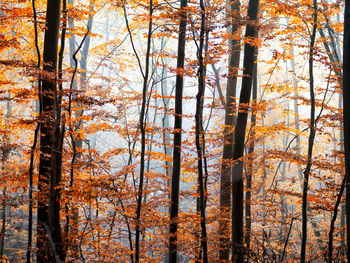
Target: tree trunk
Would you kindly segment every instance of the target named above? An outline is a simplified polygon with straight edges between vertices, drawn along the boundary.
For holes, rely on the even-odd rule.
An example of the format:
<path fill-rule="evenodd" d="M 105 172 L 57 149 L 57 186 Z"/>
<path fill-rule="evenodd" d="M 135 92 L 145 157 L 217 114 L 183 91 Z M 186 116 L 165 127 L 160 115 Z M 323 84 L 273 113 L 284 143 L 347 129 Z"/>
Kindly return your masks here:
<path fill-rule="evenodd" d="M 167 71 L 166 67 L 162 67 L 161 82 L 161 90 L 163 98 L 162 100 L 164 109 L 164 114 L 162 119 L 163 135 L 164 153 L 169 156 L 172 155 L 172 149 L 170 148 L 171 140 L 170 135 L 166 129 L 170 128 L 169 123 L 169 103 L 167 81 Z M 165 172 L 166 178 L 170 178 L 171 171 L 170 168 L 170 163 L 166 158 L 165 163 Z M 166 185 L 170 187 L 170 183 L 169 179 L 166 179 Z"/>
<path fill-rule="evenodd" d="M 297 90 L 298 84 L 295 72 L 296 71 L 294 57 L 294 50 L 292 46 L 291 53 L 293 57 L 291 61 L 291 67 L 293 74 L 294 96 L 295 98 L 293 103 L 294 107 L 295 119 L 295 125 L 294 127 L 296 131 L 300 131 L 299 118 L 299 111 L 298 98 L 297 100 L 298 95 Z M 322 243 L 321 233 L 320 232 L 319 227 L 314 217 L 311 217 L 310 219 L 314 234 L 315 235 L 317 239 L 317 243 L 320 250 L 324 250 L 325 248 Z M 301 192 L 303 189 L 303 171 L 301 167 L 298 167 L 298 177 L 300 182 Z M 297 136 L 296 141 L 296 152 L 299 157 L 301 153 L 301 145 L 300 136 Z M 309 207 L 307 207 L 307 212 L 311 212 L 312 209 Z"/>
<path fill-rule="evenodd" d="M 40 121 L 38 121 L 36 129 L 35 128 L 33 143 L 31 149 L 30 158 L 29 179 L 28 200 L 29 198 L 28 217 L 28 240 L 26 258 L 26 263 L 30 263 L 32 258 L 32 250 L 33 228 L 33 183 L 34 163 L 35 151 L 37 144 L 40 127 Z M 32 0 L 32 7 L 34 23 L 34 37 L 37 59 L 37 68 L 39 71 L 41 64 L 41 58 L 39 46 L 38 41 L 37 15 L 36 9 L 35 0 Z M 38 78 L 38 94 L 41 89 L 41 81 L 39 76 Z M 40 93 L 38 97 L 40 102 L 41 97 Z"/>
<path fill-rule="evenodd" d="M 346 246 L 345 235 L 346 230 L 345 225 L 346 205 L 341 203 L 340 227 L 341 230 L 340 235 L 340 239 L 341 239 L 340 243 L 341 249 L 340 254 L 340 258 L 343 260 L 340 262 L 345 262 L 345 256 L 346 252 L 345 250 Z M 339 133 L 340 143 L 340 151 L 344 152 L 344 135 L 343 122 L 340 122 L 340 126 L 341 128 Z M 342 109 L 343 107 L 343 98 L 342 94 L 339 94 L 339 109 Z"/>
<path fill-rule="evenodd" d="M 169 232 L 170 232 L 169 239 L 169 263 L 177 263 L 178 249 L 177 239 L 178 223 L 179 197 L 181 162 L 181 154 L 182 112 L 183 81 L 183 73 L 185 57 L 186 28 L 187 22 L 187 11 L 186 13 L 187 0 L 181 0 L 180 18 L 179 29 L 177 67 L 175 90 L 175 109 L 174 132 L 173 162 L 172 176 L 171 181 L 170 227 Z"/>
<path fill-rule="evenodd" d="M 39 178 L 38 187 L 39 191 L 38 208 L 38 213 L 37 262 L 51 262 L 64 259 L 60 229 L 59 214 L 60 209 L 59 198 L 59 185 L 61 177 L 60 173 L 61 159 L 62 154 L 59 144 L 61 140 L 60 119 L 60 105 L 57 105 L 57 56 L 60 16 L 61 0 L 47 0 L 46 24 L 43 59 L 44 63 L 43 70 L 51 74 L 42 81 L 42 90 L 40 90 L 40 119 L 41 123 L 40 128 L 40 151 Z"/>
<path fill-rule="evenodd" d="M 344 24 L 343 59 L 343 112 L 344 134 L 345 165 L 346 183 L 346 228 L 347 240 L 346 244 L 347 250 L 347 258 L 350 262 L 350 186 L 350 123 L 350 0 L 345 0 Z"/>
<path fill-rule="evenodd" d="M 256 109 L 252 109 L 251 122 L 251 131 L 250 138 L 251 136 L 251 141 L 249 145 L 248 152 L 249 159 L 246 180 L 246 200 L 245 205 L 246 205 L 245 209 L 246 227 L 245 240 L 247 251 L 249 254 L 250 246 L 251 223 L 251 192 L 252 184 L 253 166 L 254 156 L 253 158 L 255 143 L 254 143 L 256 120 Z M 257 80 L 257 61 L 254 66 L 253 91 L 252 91 L 254 106 L 252 107 L 257 107 L 257 87 L 258 89 Z"/>
<path fill-rule="evenodd" d="M 71 257 L 77 261 L 79 250 L 78 238 L 79 218 L 79 208 L 75 204 L 71 204 L 71 210 L 69 211 L 68 204 L 66 208 L 67 212 L 67 217 L 65 229 L 65 236 L 68 237 L 68 232 L 70 232 L 71 239 L 69 239 L 71 243 L 66 245 L 71 246 Z M 80 66 L 82 70 L 81 76 L 80 89 L 83 92 L 85 92 L 87 87 L 87 64 L 90 45 L 90 37 L 88 33 L 87 34 L 83 43 L 80 61 Z M 75 174 L 74 167 L 76 162 L 81 160 L 82 156 L 81 152 L 83 145 L 82 139 L 75 139 L 73 134 L 71 133 L 72 146 L 73 150 L 73 155 L 71 163 L 70 180 L 69 186 L 71 189 L 74 185 Z M 76 50 L 75 36 L 72 32 L 69 40 L 70 60 L 70 68 L 76 68 L 75 62 L 73 57 Z M 89 18 L 87 24 L 87 32 L 89 32 L 91 32 L 93 24 L 93 14 L 94 4 L 91 0 L 89 4 L 90 13 Z M 73 79 L 72 88 L 71 93 L 73 93 L 73 99 L 76 95 L 75 93 L 78 88 L 75 81 Z M 72 30 L 74 27 L 74 21 L 70 16 L 68 19 L 69 28 Z M 78 122 L 75 127 L 75 132 L 79 132 L 78 131 L 82 125 L 81 121 L 78 117 Z M 76 114 L 81 118 L 83 115 L 83 110 L 79 110 Z M 73 6 L 75 1 L 69 0 L 69 4 Z M 72 225 L 70 227 L 70 221 L 72 221 Z M 74 127 L 70 127 L 71 130 Z"/>
<path fill-rule="evenodd" d="M 248 107 L 250 100 L 255 58 L 256 47 L 250 43 L 246 43 L 244 47 L 244 61 L 243 68 L 244 66 L 242 85 L 240 96 L 239 111 L 235 128 L 234 150 L 233 157 L 234 162 L 232 172 L 232 246 L 233 250 L 232 255 L 232 262 L 243 262 L 244 258 L 243 233 L 243 165 L 242 158 L 244 154 L 244 146 L 247 123 L 248 111 Z M 248 15 L 250 22 L 246 28 L 245 38 L 255 38 L 258 36 L 257 19 L 259 0 L 249 0 Z"/>
<path fill-rule="evenodd" d="M 147 46 L 145 62 L 145 72 L 143 76 L 144 77 L 143 81 L 142 102 L 139 125 L 141 133 L 141 150 L 140 171 L 140 175 L 139 182 L 137 203 L 136 216 L 136 222 L 135 245 L 135 262 L 138 263 L 140 256 L 140 248 L 141 218 L 141 214 L 143 194 L 144 176 L 145 169 L 146 131 L 146 114 L 147 93 L 149 74 L 149 63 L 151 48 L 152 29 L 153 21 L 152 17 L 153 13 L 153 2 L 154 1 L 150 0 L 149 5 L 149 19 L 147 39 Z"/>
<path fill-rule="evenodd" d="M 208 263 L 207 246 L 206 217 L 205 212 L 206 204 L 205 199 L 205 177 L 203 169 L 204 147 L 205 143 L 204 139 L 203 118 L 203 105 L 205 90 L 205 74 L 206 68 L 204 64 L 203 52 L 204 48 L 205 28 L 205 7 L 203 1 L 204 0 L 200 0 L 201 16 L 201 22 L 200 35 L 199 46 L 197 50 L 197 57 L 199 64 L 198 92 L 196 98 L 195 130 L 195 139 L 197 154 L 198 184 L 198 192 L 199 194 L 198 205 L 200 216 L 200 228 L 201 232 L 200 237 L 200 248 L 199 259 L 203 259 L 199 262 Z"/>
<path fill-rule="evenodd" d="M 314 0 L 314 12 L 313 17 L 314 17 L 312 34 L 311 37 L 309 57 L 309 74 L 310 96 L 311 106 L 310 127 L 310 131 L 308 143 L 307 164 L 304 173 L 302 204 L 302 225 L 301 256 L 300 261 L 303 263 L 305 262 L 306 255 L 307 233 L 307 211 L 308 203 L 307 199 L 308 193 L 308 185 L 310 173 L 311 173 L 312 159 L 314 140 L 316 131 L 315 116 L 315 99 L 314 88 L 313 65 L 313 59 L 314 47 L 317 29 L 317 0 Z"/>
<path fill-rule="evenodd" d="M 230 49 L 229 64 L 226 95 L 225 118 L 224 141 L 222 166 L 221 169 L 220 194 L 220 201 L 219 242 L 219 258 L 221 262 L 229 262 L 229 257 L 230 242 L 229 233 L 229 219 L 231 200 L 230 196 L 231 190 L 232 163 L 234 128 L 236 108 L 235 103 L 237 80 L 237 76 L 240 60 L 240 39 L 233 39 L 229 41 Z M 238 16 L 240 11 L 240 0 L 235 0 L 230 5 L 229 12 L 232 17 L 231 34 L 235 35 L 239 34 L 239 25 L 236 20 L 236 16 Z"/>

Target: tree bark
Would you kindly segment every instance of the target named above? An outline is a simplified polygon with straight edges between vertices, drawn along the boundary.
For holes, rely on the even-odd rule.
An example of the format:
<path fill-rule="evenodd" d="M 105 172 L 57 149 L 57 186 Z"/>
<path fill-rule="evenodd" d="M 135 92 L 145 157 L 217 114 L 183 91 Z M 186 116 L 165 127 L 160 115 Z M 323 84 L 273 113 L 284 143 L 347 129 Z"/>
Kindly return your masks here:
<path fill-rule="evenodd" d="M 204 147 L 205 143 L 204 139 L 203 118 L 203 105 L 205 90 L 205 74 L 206 68 L 204 64 L 203 52 L 204 48 L 205 28 L 205 7 L 203 1 L 204 0 L 200 0 L 201 16 L 200 38 L 199 42 L 199 46 L 197 46 L 197 57 L 199 64 L 198 92 L 196 98 L 195 130 L 195 141 L 197 154 L 198 184 L 198 192 L 199 194 L 198 205 L 200 216 L 200 228 L 201 232 L 200 237 L 200 251 L 198 260 L 202 259 L 201 262 L 206 263 L 208 262 L 207 245 L 206 217 L 205 211 L 206 207 L 205 197 L 206 193 L 205 184 L 205 177 L 203 169 Z"/>
<path fill-rule="evenodd" d="M 52 262 L 59 258 L 64 261 L 64 254 L 61 246 L 62 244 L 60 229 L 59 214 L 60 207 L 59 198 L 60 169 L 62 153 L 59 144 L 61 131 L 56 129 L 60 126 L 60 105 L 57 105 L 57 55 L 61 4 L 60 0 L 47 0 L 46 27 L 44 41 L 43 64 L 43 70 L 51 74 L 42 80 L 42 88 L 39 92 L 41 97 L 40 104 L 40 150 L 39 177 L 38 188 L 40 193 L 38 203 L 38 213 L 37 262 Z"/>
<path fill-rule="evenodd" d="M 245 211 L 246 225 L 245 242 L 248 254 L 250 249 L 251 221 L 251 192 L 252 184 L 253 170 L 253 166 L 254 156 L 253 158 L 255 144 L 254 139 L 255 135 L 256 117 L 256 109 L 253 108 L 251 118 L 251 134 L 250 132 L 251 141 L 248 148 L 248 153 L 249 159 L 246 180 L 246 199 L 245 206 L 246 204 Z M 253 88 L 252 93 L 254 105 L 253 107 L 257 107 L 257 90 L 258 86 L 257 79 L 257 61 L 254 65 L 254 69 Z M 256 59 L 257 60 L 257 56 Z"/>
<path fill-rule="evenodd" d="M 26 262 L 29 263 L 31 262 L 32 254 L 32 250 L 33 228 L 33 183 L 34 163 L 35 151 L 37 144 L 40 127 L 40 121 L 38 121 L 34 134 L 34 138 L 33 143 L 31 149 L 30 157 L 29 178 L 29 182 L 28 197 L 29 201 L 28 214 L 28 240 L 26 256 Z M 41 64 L 41 58 L 39 46 L 38 41 L 37 15 L 36 9 L 35 0 L 32 0 L 32 7 L 34 23 L 34 42 L 36 50 L 37 60 L 37 68 L 39 71 Z M 39 76 L 38 78 L 38 91 L 40 92 L 41 88 L 41 81 Z M 40 102 L 41 95 L 39 94 L 38 98 Z"/>
<path fill-rule="evenodd" d="M 346 228 L 347 240 L 346 244 L 347 250 L 347 258 L 350 262 L 350 0 L 345 0 L 344 25 L 344 30 L 343 53 L 343 112 L 344 134 L 344 141 L 345 163 L 346 189 Z"/>
<path fill-rule="evenodd" d="M 306 255 L 307 233 L 307 214 L 308 200 L 307 202 L 309 177 L 311 172 L 312 160 L 314 141 L 316 132 L 315 115 L 315 100 L 314 87 L 313 64 L 313 59 L 314 47 L 317 29 L 317 0 L 314 0 L 313 3 L 314 12 L 313 17 L 314 17 L 313 24 L 313 28 L 311 38 L 309 56 L 309 74 L 310 96 L 311 107 L 310 116 L 310 132 L 308 142 L 307 164 L 304 173 L 303 189 L 302 204 L 302 226 L 301 255 L 300 259 L 301 263 L 305 262 Z"/>
<path fill-rule="evenodd" d="M 147 46 L 145 62 L 145 72 L 143 76 L 144 78 L 143 82 L 142 101 L 140 117 L 139 126 L 140 124 L 141 138 L 141 150 L 140 171 L 140 175 L 139 182 L 137 203 L 136 216 L 136 222 L 135 245 L 135 262 L 138 263 L 140 256 L 140 248 L 141 218 L 141 214 L 144 186 L 145 159 L 146 145 L 146 114 L 147 93 L 149 74 L 149 63 L 151 49 L 151 45 L 153 18 L 152 19 L 153 11 L 153 2 L 154 1 L 150 0 L 149 5 L 149 19 L 147 39 Z"/>
<path fill-rule="evenodd" d="M 237 80 L 237 76 L 240 60 L 240 39 L 233 39 L 229 41 L 230 48 L 230 52 L 228 68 L 228 74 L 226 95 L 225 118 L 224 141 L 222 166 L 221 167 L 220 192 L 220 210 L 219 233 L 219 258 L 221 262 L 229 262 L 229 245 L 230 241 L 229 234 L 229 219 L 231 200 L 230 196 L 231 192 L 232 161 L 234 131 L 233 131 L 235 120 L 236 108 L 235 103 Z M 236 16 L 238 16 L 240 11 L 240 1 L 237 0 L 232 2 L 228 8 L 229 12 L 232 17 L 231 34 L 235 35 L 239 33 L 239 24 L 237 23 Z"/>
<path fill-rule="evenodd" d="M 171 181 L 170 219 L 169 254 L 169 263 L 177 263 L 178 255 L 178 240 L 177 238 L 178 224 L 179 196 L 181 164 L 181 145 L 182 141 L 181 136 L 182 130 L 182 107 L 183 85 L 183 75 L 185 56 L 186 29 L 187 23 L 187 13 L 186 9 L 187 5 L 187 0 L 181 0 L 179 29 L 177 67 L 175 90 L 175 109 L 174 132 L 173 162 L 172 176 Z"/>
<path fill-rule="evenodd" d="M 247 123 L 248 111 L 248 107 L 250 100 L 255 58 L 256 47 L 250 43 L 246 43 L 244 47 L 244 61 L 243 68 L 244 66 L 242 85 L 239 104 L 239 111 L 235 128 L 234 150 L 233 157 L 234 162 L 232 172 L 232 249 L 233 247 L 232 256 L 232 262 L 238 263 L 244 261 L 243 230 L 243 163 L 242 158 L 244 155 L 244 146 Z M 245 39 L 258 37 L 257 19 L 259 0 L 249 0 L 248 12 L 249 22 L 246 28 Z"/>
<path fill-rule="evenodd" d="M 72 238 L 69 239 L 71 243 L 66 245 L 70 246 L 71 256 L 74 260 L 77 260 L 79 253 L 78 235 L 79 221 L 79 208 L 75 204 L 71 204 L 71 208 L 69 212 L 69 205 L 66 206 L 67 216 L 65 230 L 65 237 L 68 237 L 68 233 L 69 231 Z M 94 16 L 93 15 L 94 3 L 90 0 L 89 7 L 90 14 L 87 23 L 87 33 L 82 42 L 82 48 L 80 62 L 80 66 L 82 70 L 80 85 L 80 90 L 85 93 L 87 86 L 87 68 L 90 43 L 90 38 L 89 33 L 92 29 Z M 74 132 L 78 132 L 82 125 L 80 118 L 83 116 L 83 110 L 79 110 L 76 114 L 78 115 L 78 122 L 74 127 L 70 127 L 70 137 L 72 142 L 73 154 L 71 163 L 70 180 L 69 186 L 70 188 L 74 187 L 75 169 L 74 169 L 76 162 L 81 160 L 82 156 L 81 151 L 83 146 L 83 142 L 81 138 L 75 139 L 72 129 L 74 128 Z M 74 55 L 76 52 L 76 41 L 75 36 L 71 31 L 69 40 L 70 60 L 70 68 L 77 68 L 76 62 L 74 59 Z M 76 93 L 78 88 L 74 79 L 72 79 L 70 94 L 72 94 L 74 99 L 77 95 Z M 68 17 L 68 23 L 71 30 L 74 28 L 74 21 L 72 17 Z M 69 4 L 74 5 L 74 0 L 68 0 Z M 70 227 L 70 221 L 72 221 L 72 225 Z"/>

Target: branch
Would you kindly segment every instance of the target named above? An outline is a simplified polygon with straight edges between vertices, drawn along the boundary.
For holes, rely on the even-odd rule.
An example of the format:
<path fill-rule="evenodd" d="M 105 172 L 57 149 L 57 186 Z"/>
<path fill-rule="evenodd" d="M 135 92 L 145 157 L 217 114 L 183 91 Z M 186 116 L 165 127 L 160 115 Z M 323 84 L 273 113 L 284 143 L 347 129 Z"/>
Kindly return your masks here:
<path fill-rule="evenodd" d="M 334 209 L 333 216 L 331 222 L 329 234 L 328 254 L 328 262 L 331 263 L 332 263 L 332 259 L 333 241 L 333 235 L 335 228 L 335 224 L 337 217 L 338 212 L 338 208 L 340 204 L 342 195 L 344 191 L 345 188 L 346 176 L 344 176 L 337 198 L 336 203 Z"/>
<path fill-rule="evenodd" d="M 133 39 L 128 19 L 125 5 L 125 1 L 123 1 L 123 6 L 124 16 L 126 24 L 127 29 L 130 37 L 130 41 L 132 46 L 132 48 L 137 59 L 139 68 L 144 79 L 145 77 L 145 75 L 142 68 L 140 59 L 136 50 Z"/>
<path fill-rule="evenodd" d="M 77 71 L 78 63 L 76 56 L 79 51 L 81 48 L 89 33 L 89 29 L 88 27 L 87 31 L 84 36 L 80 44 L 77 49 L 72 56 L 73 59 L 75 63 L 75 66 L 71 80 L 70 85 L 69 101 L 68 110 L 69 117 L 71 117 L 71 110 L 72 94 L 74 79 Z"/>
<path fill-rule="evenodd" d="M 288 243 L 292 228 L 293 224 L 293 222 L 295 219 L 296 218 L 292 218 L 289 229 L 287 237 L 285 243 L 283 251 L 281 258 L 280 263 L 282 263 L 285 255 L 286 250 Z"/>

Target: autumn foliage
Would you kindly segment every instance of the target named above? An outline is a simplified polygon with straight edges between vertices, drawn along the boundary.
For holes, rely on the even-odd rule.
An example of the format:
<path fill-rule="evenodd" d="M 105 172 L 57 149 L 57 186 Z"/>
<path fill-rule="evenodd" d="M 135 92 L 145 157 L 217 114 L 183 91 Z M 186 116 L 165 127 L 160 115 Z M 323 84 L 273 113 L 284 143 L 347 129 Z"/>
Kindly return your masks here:
<path fill-rule="evenodd" d="M 218 262 L 222 248 L 232 249 L 231 206 L 220 207 L 222 167 L 227 167 L 231 177 L 232 168 L 242 163 L 244 188 L 242 217 L 243 237 L 238 247 L 247 262 L 299 262 L 302 245 L 303 186 L 305 175 L 309 176 L 306 201 L 307 223 L 306 262 L 346 262 L 346 234 L 344 186 L 343 108 L 342 101 L 343 22 L 344 1 L 282 0 L 260 0 L 257 21 L 247 16 L 249 0 L 240 1 L 239 13 L 230 9 L 238 0 L 228 2 L 216 0 L 188 1 L 186 7 L 180 8 L 180 3 L 159 0 L 139 1 L 62 0 L 60 12 L 57 59 L 63 63 L 50 73 L 43 60 L 44 55 L 47 1 L 40 0 L 24 1 L 3 0 L 0 7 L 0 170 L 0 256 L 3 262 L 36 262 L 42 248 L 35 247 L 43 229 L 47 243 L 46 262 L 54 262 L 59 257 L 67 262 L 169 262 L 169 233 L 173 167 L 181 164 L 177 237 L 176 250 L 178 262 Z M 236 117 L 243 113 L 248 115 L 245 131 L 243 157 L 222 157 L 227 132 L 235 135 Z M 52 219 L 47 227 L 38 220 L 37 212 L 48 197 L 60 204 L 57 219 L 60 229 L 59 240 L 51 233 Z M 51 160 L 51 167 L 58 167 L 59 180 L 54 188 L 49 182 L 42 188 L 40 166 L 43 159 Z M 184 67 L 178 67 L 179 24 L 182 18 L 186 20 Z M 61 148 L 52 141 L 49 152 L 42 147 L 45 127 L 61 136 Z M 253 74 L 244 75 L 244 47 L 255 49 Z M 182 115 L 175 115 L 176 90 L 179 77 L 183 77 Z M 248 103 L 240 103 L 240 91 L 250 77 L 253 93 Z M 175 133 L 181 133 L 181 163 L 173 163 Z M 231 105 L 226 105 L 229 78 L 237 80 L 236 94 Z M 310 111 L 315 106 L 313 152 L 309 157 Z M 52 100 L 53 119 L 43 108 L 43 95 Z M 229 66 L 230 54 L 241 53 L 238 67 L 233 69 Z M 53 84 L 54 92 L 45 93 L 42 88 L 45 81 Z M 247 27 L 259 32 L 257 37 L 245 37 Z M 175 116 L 182 118 L 182 129 L 174 129 Z M 227 112 L 234 124 L 225 126 L 225 116 Z M 313 78 L 314 100 L 310 100 L 310 83 Z M 231 258 L 221 258 L 221 262 L 231 262 Z M 311 171 L 304 171 L 310 161 Z M 313 73 L 309 68 L 311 56 Z M 222 225 L 230 227 L 225 233 Z M 315 38 L 312 46 L 313 29 Z"/>

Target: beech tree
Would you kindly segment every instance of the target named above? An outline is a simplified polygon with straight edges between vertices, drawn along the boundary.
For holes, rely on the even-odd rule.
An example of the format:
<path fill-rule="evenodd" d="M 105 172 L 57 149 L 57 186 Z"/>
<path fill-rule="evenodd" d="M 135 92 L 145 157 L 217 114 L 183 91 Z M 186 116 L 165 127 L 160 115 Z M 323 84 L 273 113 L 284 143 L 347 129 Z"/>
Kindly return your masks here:
<path fill-rule="evenodd" d="M 307 165 L 304 171 L 303 197 L 302 215 L 302 236 L 301 253 L 301 257 L 300 261 L 305 263 L 305 258 L 307 238 L 307 212 L 308 200 L 307 202 L 309 177 L 311 172 L 312 159 L 313 153 L 313 149 L 316 132 L 315 109 L 314 81 L 313 70 L 313 64 L 314 60 L 313 56 L 315 39 L 317 30 L 317 16 L 318 18 L 317 9 L 317 0 L 314 0 L 313 6 L 314 10 L 313 18 L 314 17 L 311 37 L 310 42 L 309 68 L 310 96 L 311 103 L 310 118 L 310 133 L 308 142 L 308 146 Z"/>
<path fill-rule="evenodd" d="M 229 261 L 229 246 L 226 245 L 229 243 L 229 215 L 231 200 L 231 187 L 232 165 L 233 144 L 234 132 L 234 123 L 236 111 L 236 89 L 238 76 L 237 76 L 240 60 L 240 38 L 237 36 L 240 34 L 238 17 L 240 13 L 240 1 L 238 0 L 227 4 L 227 11 L 231 24 L 230 32 L 232 35 L 229 41 L 230 54 L 229 56 L 227 85 L 226 94 L 225 117 L 224 141 L 220 183 L 220 208 L 221 210 L 219 231 L 220 241 L 219 255 L 221 261 Z"/>
<path fill-rule="evenodd" d="M 40 107 L 40 149 L 39 182 L 38 186 L 40 193 L 40 197 L 38 203 L 38 238 L 37 243 L 38 249 L 37 258 L 38 262 L 42 262 L 64 260 L 64 254 L 60 222 L 60 189 L 61 173 L 62 151 L 64 127 L 61 123 L 61 107 L 59 97 L 63 95 L 57 91 L 57 66 L 58 44 L 61 5 L 61 1 L 47 0 L 46 24 L 47 28 L 45 32 L 44 42 L 43 63 L 43 70 L 48 73 L 42 80 L 39 103 Z"/>
<path fill-rule="evenodd" d="M 169 248 L 169 262 L 176 263 L 178 259 L 178 237 L 177 239 L 178 231 L 179 196 L 180 186 L 181 160 L 181 147 L 182 141 L 181 137 L 182 121 L 182 103 L 184 80 L 183 81 L 184 75 L 185 49 L 186 37 L 187 15 L 186 6 L 187 8 L 187 0 L 181 0 L 180 13 L 178 40 L 177 63 L 176 69 L 177 69 L 176 75 L 175 98 L 175 109 L 174 132 L 173 155 L 173 163 L 171 181 L 170 213 Z"/>
<path fill-rule="evenodd" d="M 235 127 L 234 145 L 233 160 L 234 162 L 232 170 L 232 246 L 233 250 L 232 255 L 232 262 L 243 262 L 244 258 L 243 231 L 243 164 L 242 159 L 244 152 L 244 146 L 247 123 L 248 111 L 248 107 L 250 100 L 254 67 L 255 60 L 256 46 L 252 43 L 246 43 L 244 47 L 243 77 L 238 110 L 239 111 Z M 257 37 L 258 27 L 257 23 L 259 0 L 249 0 L 248 13 L 249 22 L 246 27 L 245 38 L 248 39 Z"/>
<path fill-rule="evenodd" d="M 343 22 L 344 2 L 323 0 L 269 1 L 236 1 L 214 0 L 169 2 L 163 1 L 23 1 L 3 0 L 0 9 L 0 155 L 0 257 L 3 262 L 76 262 L 277 262 L 312 261 L 344 262 L 346 255 L 345 212 L 340 209 L 346 205 L 344 173 L 345 168 L 342 123 L 346 126 L 347 103 L 339 104 L 343 89 L 346 103 L 346 75 L 343 83 L 341 46 L 345 50 L 344 75 L 347 69 L 347 11 Z M 240 66 L 240 52 L 244 47 L 245 53 Z M 241 92 L 238 106 L 235 89 Z M 342 41 L 345 22 L 345 37 Z"/>

